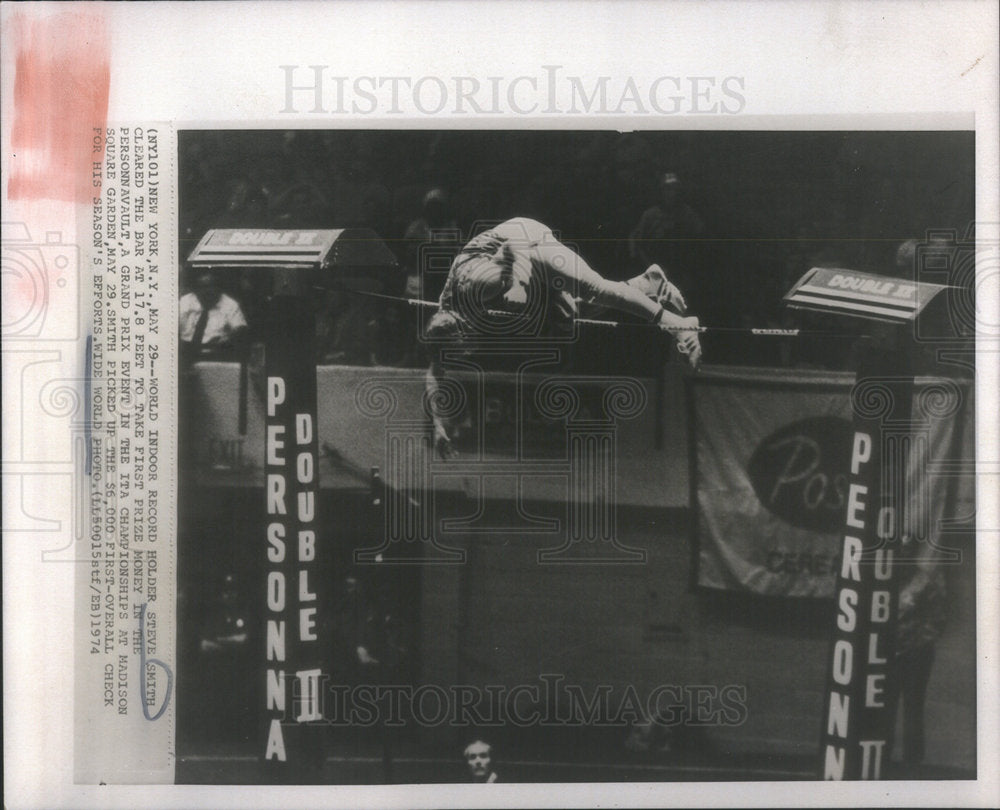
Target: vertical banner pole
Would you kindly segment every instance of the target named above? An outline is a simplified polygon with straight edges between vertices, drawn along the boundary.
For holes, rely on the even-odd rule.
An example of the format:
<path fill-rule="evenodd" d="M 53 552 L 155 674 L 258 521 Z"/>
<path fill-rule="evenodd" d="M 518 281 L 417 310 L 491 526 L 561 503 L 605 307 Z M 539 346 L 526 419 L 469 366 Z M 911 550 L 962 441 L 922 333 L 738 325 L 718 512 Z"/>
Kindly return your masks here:
<path fill-rule="evenodd" d="M 917 348 L 912 338 L 915 326 L 935 300 L 942 303 L 945 286 L 844 269 L 815 267 L 806 272 L 783 298 L 790 308 L 868 320 L 872 335 L 861 348 L 855 385 L 852 391 L 853 429 L 845 520 L 836 588 L 835 613 L 821 733 L 819 772 L 824 779 L 882 779 L 889 763 L 898 681 L 895 653 L 899 606 L 896 567 L 899 561 L 906 503 L 905 478 L 913 431 L 914 358 Z"/>
<path fill-rule="evenodd" d="M 279 271 L 265 336 L 266 404 L 265 472 L 266 528 L 257 545 L 266 572 L 262 654 L 265 662 L 265 735 L 259 742 L 259 753 L 272 781 L 287 783 L 307 783 L 320 780 L 325 759 L 323 696 L 329 685 L 324 675 L 321 624 L 321 566 L 324 562 L 320 546 L 317 396 L 313 318 L 297 270 Z"/>
<path fill-rule="evenodd" d="M 914 382 L 911 352 L 905 349 L 904 327 L 886 327 L 862 352 L 852 396 L 853 437 L 848 474 L 847 504 L 836 590 L 835 617 L 829 661 L 821 740 L 821 771 L 823 779 L 846 780 L 883 779 L 891 752 L 894 704 L 898 697 L 894 664 L 898 620 L 897 569 L 905 505 L 904 484 L 909 443 Z"/>
<path fill-rule="evenodd" d="M 257 708 L 262 728 L 253 743 L 267 783 L 309 783 L 322 781 L 331 719 L 326 717 L 324 697 L 332 693 L 333 652 L 330 601 L 331 584 L 339 579 L 332 537 L 323 529 L 320 508 L 314 299 L 317 287 L 334 282 L 341 271 L 362 273 L 383 280 L 396 275 L 399 265 L 391 250 L 368 228 L 287 229 L 259 228 L 209 229 L 188 257 L 189 267 L 267 273 L 272 293 L 262 330 L 265 350 L 265 423 L 263 521 L 246 550 L 261 572 L 258 595 L 263 600 L 254 670 L 246 675 L 258 686 Z M 238 426 L 242 436 L 247 416 L 245 396 L 251 389 L 249 372 L 241 368 Z"/>

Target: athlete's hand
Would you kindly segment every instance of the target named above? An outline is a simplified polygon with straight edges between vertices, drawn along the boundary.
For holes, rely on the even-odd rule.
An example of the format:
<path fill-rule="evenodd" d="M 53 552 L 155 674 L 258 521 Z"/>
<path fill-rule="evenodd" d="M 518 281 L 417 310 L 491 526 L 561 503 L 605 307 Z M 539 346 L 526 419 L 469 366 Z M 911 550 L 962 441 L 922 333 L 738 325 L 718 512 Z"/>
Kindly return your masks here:
<path fill-rule="evenodd" d="M 699 337 L 699 322 L 697 317 L 680 317 L 665 311 L 661 315 L 657 325 L 664 331 L 668 332 L 674 338 L 679 352 L 686 357 L 690 367 L 696 371 L 699 366 L 702 353 Z"/>
<path fill-rule="evenodd" d="M 445 428 L 443 425 L 437 424 L 434 429 L 434 448 L 437 455 L 440 459 L 446 461 L 458 456 L 458 452 L 453 446 Z"/>
<path fill-rule="evenodd" d="M 693 370 L 697 370 L 700 365 L 702 350 L 700 345 L 699 332 L 695 329 L 676 332 L 675 335 L 678 351 L 687 358 L 688 363 Z M 682 320 L 689 323 L 684 324 L 695 328 L 699 326 L 697 317 L 683 318 Z"/>

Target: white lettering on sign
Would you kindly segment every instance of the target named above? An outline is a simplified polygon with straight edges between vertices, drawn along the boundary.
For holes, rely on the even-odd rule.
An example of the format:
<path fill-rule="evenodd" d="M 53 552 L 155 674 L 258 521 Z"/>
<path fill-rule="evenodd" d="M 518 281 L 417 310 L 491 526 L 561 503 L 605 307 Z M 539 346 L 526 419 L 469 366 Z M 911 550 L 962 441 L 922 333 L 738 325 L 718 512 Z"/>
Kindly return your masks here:
<path fill-rule="evenodd" d="M 837 617 L 837 624 L 838 628 L 845 632 L 851 632 L 855 629 L 856 623 L 856 608 L 858 601 L 858 596 L 857 592 L 849 588 L 845 588 L 841 590 L 839 597 L 839 604 L 840 610 Z"/>
<path fill-rule="evenodd" d="M 319 682 L 322 674 L 320 669 L 298 670 L 296 676 L 299 686 L 299 693 L 301 697 L 300 710 L 296 717 L 297 722 L 309 722 L 322 719 Z"/>
<path fill-rule="evenodd" d="M 299 546 L 299 561 L 304 562 L 312 561 L 315 556 L 315 533 L 311 530 L 300 530 L 298 534 Z"/>
<path fill-rule="evenodd" d="M 306 413 L 304 414 L 297 414 L 295 419 L 296 429 L 296 441 L 298 445 L 307 444 L 312 440 L 313 428 L 313 422 L 311 414 Z"/>
<path fill-rule="evenodd" d="M 794 435 L 774 442 L 768 445 L 768 450 L 773 451 L 788 450 L 784 466 L 775 478 L 768 503 L 773 505 L 785 488 L 791 485 L 800 485 L 802 507 L 809 512 L 824 507 L 838 510 L 843 504 L 843 490 L 847 479 L 841 475 L 833 478 L 819 469 L 822 462 L 821 447 L 815 439 L 805 435 Z"/>
<path fill-rule="evenodd" d="M 875 556 L 874 574 L 876 580 L 883 581 L 891 580 L 893 567 L 893 549 L 877 549 Z"/>
<path fill-rule="evenodd" d="M 886 742 L 883 740 L 863 740 L 858 742 L 862 749 L 862 759 L 861 778 L 866 780 L 871 779 L 878 780 L 881 775 L 881 770 L 882 752 Z"/>
<path fill-rule="evenodd" d="M 269 573 L 267 583 L 267 605 L 269 610 L 280 613 L 285 607 L 285 579 L 283 574 L 279 571 L 273 571 Z"/>
<path fill-rule="evenodd" d="M 267 513 L 270 515 L 282 515 L 287 514 L 284 497 L 285 495 L 285 477 L 279 474 L 268 474 L 267 479 Z"/>
<path fill-rule="evenodd" d="M 836 274 L 827 281 L 827 286 L 836 288 L 887 296 L 891 294 L 896 286 L 896 282 L 882 281 L 842 274 Z"/>
<path fill-rule="evenodd" d="M 289 547 L 296 552 L 299 565 L 316 560 L 316 530 L 301 526 L 315 521 L 316 495 L 314 488 L 298 492 L 299 486 L 316 485 L 315 416 L 296 412 L 291 422 L 281 412 L 287 398 L 286 380 L 279 376 L 268 377 L 266 391 L 266 409 L 267 415 L 265 456 L 268 472 L 265 485 L 267 512 L 270 516 L 288 516 L 290 504 L 295 506 L 295 518 L 300 525 L 296 532 L 298 542 L 293 546 L 288 525 L 279 519 L 270 520 L 266 529 L 268 561 L 273 564 L 285 563 Z M 297 612 L 296 650 L 300 649 L 299 644 L 318 641 L 316 584 L 310 581 L 308 568 L 303 566 L 294 571 L 270 570 L 267 575 L 266 607 L 274 616 L 267 619 L 266 654 L 268 662 L 286 662 L 286 626 L 295 622 Z M 284 713 L 289 687 L 296 703 L 296 722 L 311 722 L 322 719 L 320 669 L 305 669 L 295 672 L 295 684 L 290 684 L 283 669 L 276 669 L 269 665 L 266 674 L 266 711 Z M 280 717 L 271 717 L 264 759 L 286 761 L 287 755 Z M 294 456 L 286 451 L 293 441 L 297 448 Z M 288 461 L 294 461 L 294 472 L 286 468 Z"/>
<path fill-rule="evenodd" d="M 317 232 L 299 231 L 237 231 L 228 234 L 228 244 L 234 246 L 271 246 L 280 247 L 293 245 L 298 246 L 312 246 L 319 235 Z"/>
<path fill-rule="evenodd" d="M 867 494 L 867 487 L 859 484 L 851 484 L 849 487 L 848 498 L 847 525 L 853 528 L 864 528 L 865 524 L 864 520 L 857 515 L 863 513 L 865 508 L 865 504 L 861 497 Z"/>
<path fill-rule="evenodd" d="M 833 678 L 836 683 L 843 685 L 848 685 L 851 683 L 853 664 L 853 647 L 849 641 L 840 638 L 835 644 L 833 660 Z"/>
<path fill-rule="evenodd" d="M 857 582 L 861 582 L 860 570 L 859 565 L 863 547 L 861 540 L 858 538 L 850 536 L 845 536 L 842 553 L 841 578 Z"/>
<path fill-rule="evenodd" d="M 285 429 L 284 425 L 267 425 L 267 432 L 266 446 L 267 450 L 267 465 L 281 466 L 285 460 L 279 452 L 284 449 L 284 443 L 280 437 L 284 437 Z"/>
<path fill-rule="evenodd" d="M 299 602 L 306 602 L 316 600 L 316 593 L 309 590 L 308 579 L 308 569 L 303 569 L 299 571 Z"/>
<path fill-rule="evenodd" d="M 885 705 L 881 698 L 884 688 L 883 684 L 885 677 L 884 673 L 874 673 L 868 675 L 866 681 L 866 690 L 865 707 L 883 708 Z"/>
<path fill-rule="evenodd" d="M 267 551 L 268 561 L 276 563 L 284 562 L 285 557 L 285 526 L 281 523 L 270 523 L 267 528 L 267 537 L 269 545 Z"/>
<path fill-rule="evenodd" d="M 884 740 L 857 740 L 859 720 L 865 711 L 886 709 L 887 673 L 872 669 L 885 669 L 892 654 L 884 626 L 892 616 L 892 594 L 883 585 L 873 589 L 873 584 L 891 580 L 893 569 L 893 549 L 881 547 L 874 550 L 874 565 L 867 567 L 862 531 L 855 536 L 846 532 L 869 527 L 867 508 L 871 494 L 868 487 L 856 479 L 873 457 L 873 439 L 867 432 L 855 431 L 850 466 L 852 478 L 848 488 L 839 582 L 837 596 L 836 632 L 839 637 L 834 643 L 829 674 L 825 722 L 824 779 L 844 779 L 848 763 L 851 769 L 848 778 L 880 778 Z M 884 541 L 892 540 L 896 526 L 896 516 L 892 507 L 883 507 L 877 514 L 877 536 Z M 840 274 L 838 284 L 847 285 L 850 277 Z M 854 744 L 860 745 L 860 757 L 854 758 Z M 847 748 L 853 753 L 849 763 L 847 757 Z M 846 747 L 837 743 L 844 740 Z"/>
<path fill-rule="evenodd" d="M 286 661 L 285 630 L 285 622 L 269 619 L 267 625 L 267 660 Z"/>
<path fill-rule="evenodd" d="M 880 509 L 877 521 L 877 536 L 881 539 L 889 540 L 893 538 L 895 530 L 895 509 L 889 505 Z"/>
<path fill-rule="evenodd" d="M 868 662 L 874 664 L 883 664 L 887 662 L 887 659 L 878 653 L 878 649 L 879 633 L 869 633 L 869 645 Z"/>
<path fill-rule="evenodd" d="M 835 747 L 828 744 L 825 750 L 824 779 L 831 780 L 842 780 L 844 775 L 845 763 L 845 749 L 842 747 Z"/>
<path fill-rule="evenodd" d="M 851 474 L 857 475 L 861 465 L 870 460 L 871 456 L 872 444 L 870 435 L 859 431 L 855 433 L 853 446 L 851 464 Z"/>
<path fill-rule="evenodd" d="M 286 394 L 286 388 L 284 379 L 280 377 L 269 377 L 267 388 L 267 415 L 270 417 L 275 417 L 277 405 L 284 403 Z"/>
<path fill-rule="evenodd" d="M 827 733 L 832 736 L 846 737 L 847 733 L 850 701 L 850 696 L 842 694 L 838 692 L 832 692 L 830 696 L 827 729 Z"/>
<path fill-rule="evenodd" d="M 280 712 L 285 710 L 285 673 L 281 670 L 269 670 L 267 672 L 267 685 L 266 689 L 267 705 L 268 710 L 275 710 Z"/>
<path fill-rule="evenodd" d="M 276 759 L 283 762 L 287 759 L 281 727 L 280 721 L 276 718 L 272 718 L 270 725 L 265 755 L 265 760 Z"/>
<path fill-rule="evenodd" d="M 315 621 L 316 607 L 300 608 L 299 617 L 299 637 L 300 641 L 315 641 L 317 638 L 315 627 Z"/>
<path fill-rule="evenodd" d="M 871 623 L 884 623 L 888 621 L 890 612 L 890 595 L 888 591 L 882 590 L 877 590 L 872 593 L 871 611 L 870 617 Z"/>

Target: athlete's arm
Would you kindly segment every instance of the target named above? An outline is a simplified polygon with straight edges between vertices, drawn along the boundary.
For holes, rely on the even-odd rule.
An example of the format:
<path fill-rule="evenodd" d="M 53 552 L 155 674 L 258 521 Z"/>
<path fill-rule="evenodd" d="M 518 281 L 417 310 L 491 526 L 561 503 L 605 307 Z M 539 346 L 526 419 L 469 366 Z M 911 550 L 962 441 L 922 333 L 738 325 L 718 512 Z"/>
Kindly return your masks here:
<path fill-rule="evenodd" d="M 441 370 L 437 363 L 432 361 L 426 373 L 425 380 L 425 388 L 428 406 L 431 415 L 433 426 L 433 443 L 435 451 L 440 458 L 446 460 L 457 455 L 457 451 L 452 446 L 451 441 L 444 418 L 440 415 L 434 404 L 438 401 L 438 393 L 440 385 Z"/>

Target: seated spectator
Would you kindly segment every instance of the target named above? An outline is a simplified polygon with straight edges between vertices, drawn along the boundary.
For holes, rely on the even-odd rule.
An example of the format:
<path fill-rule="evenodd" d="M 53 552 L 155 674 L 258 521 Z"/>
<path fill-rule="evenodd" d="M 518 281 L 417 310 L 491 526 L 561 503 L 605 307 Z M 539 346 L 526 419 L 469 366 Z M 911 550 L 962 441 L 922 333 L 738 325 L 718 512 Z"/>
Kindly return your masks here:
<path fill-rule="evenodd" d="M 322 364 L 371 365 L 373 361 L 374 332 L 377 327 L 370 300 L 335 289 L 327 291 L 316 316 L 316 338 L 317 362 Z"/>
<path fill-rule="evenodd" d="M 934 543 L 916 541 L 909 537 L 903 537 L 904 554 L 911 558 L 903 560 L 899 586 L 899 606 L 896 655 L 893 663 L 897 694 L 890 697 L 890 710 L 893 718 L 902 713 L 902 739 L 899 747 L 891 739 L 887 749 L 901 748 L 902 763 L 908 776 L 919 777 L 925 754 L 925 707 L 930 677 L 936 654 L 936 644 L 944 629 L 948 617 L 949 603 L 942 561 Z M 890 727 L 895 731 L 895 721 Z"/>
<path fill-rule="evenodd" d="M 249 624 L 245 602 L 241 595 L 235 575 L 227 572 L 222 579 L 222 587 L 216 600 L 208 611 L 201 631 L 199 645 L 202 653 L 214 653 L 246 645 L 248 638 Z"/>
<path fill-rule="evenodd" d="M 417 337 L 418 326 L 416 314 L 410 306 L 389 301 L 378 308 L 374 333 L 373 360 L 376 365 L 400 367 L 414 366 L 418 364 L 417 351 L 418 344 Z"/>
<path fill-rule="evenodd" d="M 404 262 L 407 275 L 405 294 L 410 298 L 436 298 L 440 293 L 448 267 L 461 246 L 458 225 L 451 213 L 449 200 L 445 191 L 440 188 L 432 188 L 425 194 L 422 204 L 422 215 L 410 223 L 405 232 L 404 239 L 405 251 Z M 445 268 L 439 279 L 435 279 L 421 260 L 422 254 L 429 243 L 441 250 L 441 265 Z"/>
<path fill-rule="evenodd" d="M 272 227 L 281 228 L 318 228 L 328 226 L 331 220 L 329 202 L 319 189 L 310 182 L 303 181 L 292 184 L 276 195 L 271 202 L 269 218 Z"/>
<path fill-rule="evenodd" d="M 678 175 L 668 171 L 661 176 L 659 185 L 661 198 L 657 204 L 645 210 L 629 237 L 630 255 L 644 267 L 657 263 L 664 269 L 671 280 L 686 291 L 694 292 L 698 285 L 689 272 L 694 265 L 689 258 L 692 252 L 687 242 L 704 234 L 705 226 L 700 216 L 681 198 L 682 188 Z"/>
<path fill-rule="evenodd" d="M 182 360 L 193 361 L 228 353 L 234 353 L 242 346 L 247 333 L 248 324 L 239 304 L 223 292 L 214 273 L 210 271 L 199 271 L 195 278 L 192 291 L 182 296 L 179 302 L 179 334 Z"/>
<path fill-rule="evenodd" d="M 469 781 L 481 784 L 490 784 L 498 781 L 498 775 L 493 766 L 492 753 L 492 746 L 487 742 L 481 739 L 476 739 L 465 748 L 463 755 L 467 765 Z"/>
<path fill-rule="evenodd" d="M 224 228 L 238 228 L 261 227 L 267 225 L 267 198 L 260 186 L 253 183 L 244 177 L 240 177 L 231 184 L 231 192 L 227 202 L 225 210 L 215 221 L 213 227 Z"/>
<path fill-rule="evenodd" d="M 332 203 L 332 221 L 336 227 L 369 227 L 380 233 L 385 233 L 388 225 L 391 196 L 391 190 L 380 181 L 376 167 L 378 162 L 371 146 L 364 138 L 358 138 L 345 156 L 343 162 L 331 167 L 331 179 L 329 195 Z"/>

